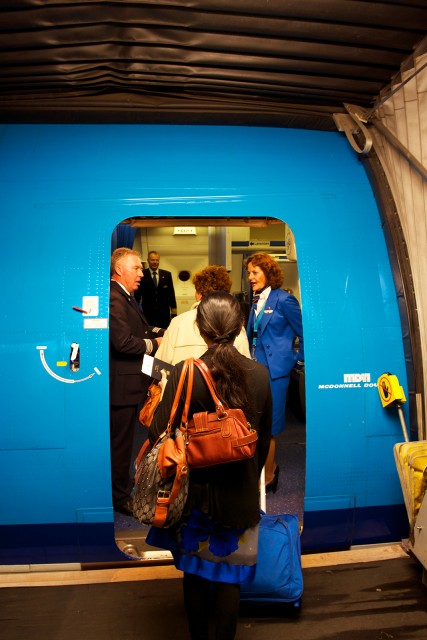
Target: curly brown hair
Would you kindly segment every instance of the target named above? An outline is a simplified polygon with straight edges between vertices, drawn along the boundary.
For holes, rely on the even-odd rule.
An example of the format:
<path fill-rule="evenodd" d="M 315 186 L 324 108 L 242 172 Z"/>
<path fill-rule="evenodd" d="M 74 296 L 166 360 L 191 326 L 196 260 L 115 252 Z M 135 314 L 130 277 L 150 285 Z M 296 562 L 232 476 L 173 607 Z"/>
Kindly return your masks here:
<path fill-rule="evenodd" d="M 213 291 L 224 291 L 228 293 L 231 291 L 232 281 L 224 266 L 210 265 L 195 273 L 192 279 L 194 285 L 197 293 L 201 295 L 202 297 Z"/>
<path fill-rule="evenodd" d="M 275 259 L 270 254 L 264 253 L 256 253 L 246 259 L 244 264 L 246 269 L 248 269 L 248 265 L 258 266 L 263 272 L 266 279 L 266 284 L 273 289 L 280 288 L 283 283 L 284 277 L 279 265 Z"/>

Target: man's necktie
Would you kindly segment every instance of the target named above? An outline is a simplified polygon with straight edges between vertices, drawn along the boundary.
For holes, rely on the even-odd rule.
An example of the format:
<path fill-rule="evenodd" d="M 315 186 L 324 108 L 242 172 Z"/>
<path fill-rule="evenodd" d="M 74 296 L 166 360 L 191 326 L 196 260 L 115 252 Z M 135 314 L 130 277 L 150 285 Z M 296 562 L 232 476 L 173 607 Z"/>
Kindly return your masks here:
<path fill-rule="evenodd" d="M 152 276 L 154 287 L 157 288 L 158 281 L 157 280 L 157 272 L 155 271 Z"/>
<path fill-rule="evenodd" d="M 140 305 L 133 296 L 129 296 L 131 297 L 129 299 L 133 307 L 134 306 L 137 310 L 141 315 L 142 309 Z"/>

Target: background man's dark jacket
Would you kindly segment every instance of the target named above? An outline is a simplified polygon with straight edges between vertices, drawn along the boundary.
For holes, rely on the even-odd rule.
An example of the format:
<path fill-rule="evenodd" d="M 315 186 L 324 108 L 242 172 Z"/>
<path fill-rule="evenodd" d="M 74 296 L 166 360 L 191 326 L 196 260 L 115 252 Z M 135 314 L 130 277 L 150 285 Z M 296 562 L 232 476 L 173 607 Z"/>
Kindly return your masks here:
<path fill-rule="evenodd" d="M 158 269 L 158 285 L 156 289 L 152 280 L 150 269 L 144 269 L 142 279 L 139 287 L 135 294 L 135 299 L 140 302 L 145 316 L 151 326 L 158 327 L 167 328 L 171 319 L 171 310 L 176 314 L 176 301 L 171 272 L 162 269 Z"/>

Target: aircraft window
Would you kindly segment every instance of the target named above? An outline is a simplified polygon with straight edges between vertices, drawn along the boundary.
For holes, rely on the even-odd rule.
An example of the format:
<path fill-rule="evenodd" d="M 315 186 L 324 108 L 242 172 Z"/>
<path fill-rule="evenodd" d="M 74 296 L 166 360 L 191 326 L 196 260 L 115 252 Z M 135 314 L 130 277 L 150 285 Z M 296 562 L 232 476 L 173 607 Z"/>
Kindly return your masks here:
<path fill-rule="evenodd" d="M 187 282 L 190 278 L 191 275 L 189 271 L 185 270 L 183 270 L 179 272 L 178 276 L 179 280 L 183 282 Z"/>

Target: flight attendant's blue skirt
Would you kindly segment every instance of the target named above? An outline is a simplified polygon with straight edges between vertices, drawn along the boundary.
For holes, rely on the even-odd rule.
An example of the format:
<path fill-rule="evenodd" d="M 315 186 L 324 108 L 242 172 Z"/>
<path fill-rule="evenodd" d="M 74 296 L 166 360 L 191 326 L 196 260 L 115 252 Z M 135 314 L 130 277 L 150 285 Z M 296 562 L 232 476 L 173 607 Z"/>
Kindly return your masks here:
<path fill-rule="evenodd" d="M 272 380 L 270 376 L 270 384 L 272 395 L 273 407 L 272 435 L 274 436 L 284 431 L 286 419 L 286 405 L 287 393 L 290 379 L 289 375 Z"/>

